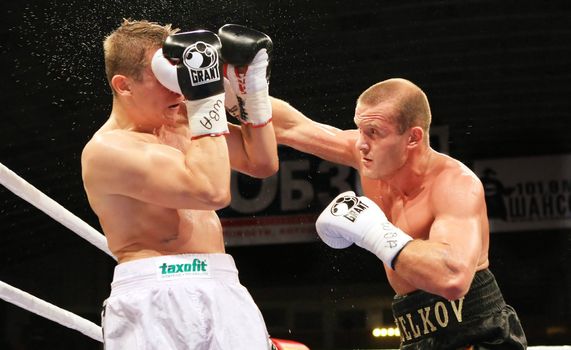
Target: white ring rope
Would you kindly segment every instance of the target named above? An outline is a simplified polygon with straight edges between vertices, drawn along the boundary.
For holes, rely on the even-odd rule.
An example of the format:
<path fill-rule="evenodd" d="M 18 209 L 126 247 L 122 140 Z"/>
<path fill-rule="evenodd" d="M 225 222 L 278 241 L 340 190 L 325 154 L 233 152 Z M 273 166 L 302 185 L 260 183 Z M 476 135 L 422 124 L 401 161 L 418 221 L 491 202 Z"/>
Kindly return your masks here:
<path fill-rule="evenodd" d="M 78 331 L 100 342 L 103 342 L 101 327 L 90 321 L 64 309 L 58 307 L 1 281 L 0 282 L 0 297 L 6 301 L 67 327 Z"/>
<path fill-rule="evenodd" d="M 15 194 L 33 205 L 83 238 L 115 259 L 116 259 L 108 248 L 105 236 L 55 201 L 46 195 L 1 163 L 0 164 L 0 183 Z"/>
<path fill-rule="evenodd" d="M 99 232 L 19 176 L 0 162 L 0 183 L 17 195 L 39 209 L 115 259 L 108 247 L 105 237 Z M 80 332 L 99 342 L 103 342 L 102 328 L 94 323 L 71 312 L 56 306 L 10 285 L 0 281 L 0 297 L 4 300 L 43 317 Z M 539 346 L 527 348 L 537 350 L 571 350 L 571 346 Z"/>

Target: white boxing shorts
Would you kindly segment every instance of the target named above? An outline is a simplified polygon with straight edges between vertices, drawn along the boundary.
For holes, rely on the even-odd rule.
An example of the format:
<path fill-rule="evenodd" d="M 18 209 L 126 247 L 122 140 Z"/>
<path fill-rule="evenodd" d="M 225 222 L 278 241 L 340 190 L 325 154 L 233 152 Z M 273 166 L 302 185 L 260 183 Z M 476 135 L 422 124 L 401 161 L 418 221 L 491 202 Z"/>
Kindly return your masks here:
<path fill-rule="evenodd" d="M 119 264 L 115 268 L 110 297 L 105 301 L 102 316 L 104 346 L 106 350 L 270 350 L 270 341 L 262 315 L 246 288 L 240 284 L 236 267 L 233 258 L 226 254 L 183 254 L 142 259 Z"/>

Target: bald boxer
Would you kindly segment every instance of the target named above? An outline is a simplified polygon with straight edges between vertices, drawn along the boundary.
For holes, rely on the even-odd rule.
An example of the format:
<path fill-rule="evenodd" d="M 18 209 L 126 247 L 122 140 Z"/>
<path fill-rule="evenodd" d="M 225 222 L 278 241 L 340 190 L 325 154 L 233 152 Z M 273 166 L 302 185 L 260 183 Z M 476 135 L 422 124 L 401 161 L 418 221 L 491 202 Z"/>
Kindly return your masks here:
<path fill-rule="evenodd" d="M 288 104 L 277 99 L 273 100 L 273 119 L 278 142 L 327 160 L 356 168 L 360 174 L 364 196 L 349 192 L 341 193 L 324 210 L 316 222 L 316 229 L 322 240 L 331 247 L 341 249 L 355 244 L 375 254 L 382 262 L 390 284 L 396 293 L 393 304 L 394 318 L 400 329 L 403 349 L 462 349 L 472 346 L 476 349 L 526 349 L 526 339 L 516 312 L 504 300 L 493 275 L 488 268 L 489 230 L 483 187 L 476 175 L 459 161 L 433 150 L 429 143 L 431 113 L 427 97 L 418 86 L 404 79 L 389 79 L 376 84 L 364 91 L 357 100 L 354 118 L 357 130 L 342 130 L 312 121 Z"/>
<path fill-rule="evenodd" d="M 207 30 L 179 33 L 169 25 L 163 26 L 152 22 L 126 20 L 104 40 L 105 65 L 107 78 L 113 93 L 113 103 L 110 116 L 85 147 L 82 154 L 82 175 L 89 202 L 99 219 L 111 250 L 119 262 L 115 269 L 111 294 L 104 305 L 103 320 L 104 343 L 107 350 L 120 349 L 269 349 L 270 345 L 262 315 L 248 292 L 239 282 L 237 269 L 231 256 L 225 253 L 222 227 L 215 211 L 229 205 L 231 168 L 255 177 L 266 177 L 277 172 L 278 162 L 275 135 L 271 122 L 271 108 L 267 87 L 267 71 L 271 42 L 265 34 L 253 30 L 239 38 L 229 35 L 224 38 L 241 60 L 235 68 L 231 57 L 228 61 L 230 80 L 225 92 L 219 36 Z M 248 114 L 247 122 L 240 127 L 227 125 L 225 107 L 226 94 L 235 101 L 238 87 L 244 107 L 233 115 Z"/>

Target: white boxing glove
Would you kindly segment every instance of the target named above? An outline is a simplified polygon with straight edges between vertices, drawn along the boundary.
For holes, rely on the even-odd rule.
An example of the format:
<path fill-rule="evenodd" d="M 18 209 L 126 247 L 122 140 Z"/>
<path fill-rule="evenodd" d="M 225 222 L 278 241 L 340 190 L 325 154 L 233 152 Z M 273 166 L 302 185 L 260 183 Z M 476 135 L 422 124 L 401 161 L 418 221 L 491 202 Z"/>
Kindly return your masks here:
<path fill-rule="evenodd" d="M 316 222 L 317 233 L 324 242 L 333 248 L 339 249 L 348 247 L 353 243 L 372 252 L 387 265 L 394 269 L 393 260 L 409 241 L 414 239 L 389 222 L 386 216 L 376 203 L 364 196 L 358 196 L 352 191 L 347 191 L 337 196 L 320 215 Z"/>
<path fill-rule="evenodd" d="M 270 123 L 272 116 L 272 112 L 271 103 L 269 97 L 269 90 L 268 81 L 266 76 L 268 67 L 269 58 L 266 49 L 261 49 L 254 57 L 251 63 L 244 67 L 237 67 L 231 64 L 227 64 L 225 74 L 228 80 L 229 84 L 225 85 L 226 96 L 233 93 L 235 96 L 234 100 L 230 99 L 225 105 L 230 114 L 239 119 L 242 123 L 256 127 L 260 127 Z"/>

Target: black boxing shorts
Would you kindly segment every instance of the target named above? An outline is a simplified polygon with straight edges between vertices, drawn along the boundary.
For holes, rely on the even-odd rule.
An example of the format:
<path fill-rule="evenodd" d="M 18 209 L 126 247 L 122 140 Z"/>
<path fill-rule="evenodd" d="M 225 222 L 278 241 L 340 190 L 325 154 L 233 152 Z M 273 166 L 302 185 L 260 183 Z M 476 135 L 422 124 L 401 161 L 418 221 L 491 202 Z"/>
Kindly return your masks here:
<path fill-rule="evenodd" d="M 493 274 L 486 269 L 476 273 L 468 293 L 458 300 L 450 301 L 439 296 L 422 291 L 416 291 L 403 296 L 398 295 L 394 298 L 392 307 L 396 323 L 400 330 L 401 342 L 401 349 L 407 350 L 422 349 L 448 350 L 467 349 L 527 349 L 527 341 L 519 319 L 514 309 L 506 304 Z"/>

